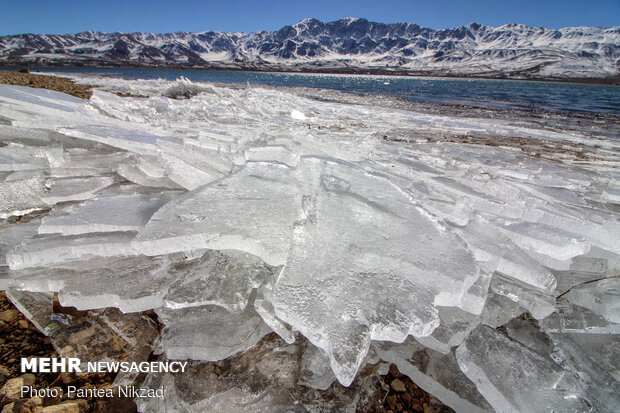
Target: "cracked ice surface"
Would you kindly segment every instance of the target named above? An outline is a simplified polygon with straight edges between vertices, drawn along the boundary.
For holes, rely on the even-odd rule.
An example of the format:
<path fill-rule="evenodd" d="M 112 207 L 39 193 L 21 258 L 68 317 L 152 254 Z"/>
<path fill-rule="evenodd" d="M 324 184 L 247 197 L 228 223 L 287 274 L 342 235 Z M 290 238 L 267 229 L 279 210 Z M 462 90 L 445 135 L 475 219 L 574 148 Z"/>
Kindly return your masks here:
<path fill-rule="evenodd" d="M 168 357 L 212 361 L 253 358 L 276 332 L 282 339 L 270 352 L 295 355 L 295 361 L 281 368 L 263 397 L 254 383 L 232 386 L 201 374 L 206 365 L 196 360 L 196 381 L 219 383 L 216 391 L 205 384 L 204 394 L 188 396 L 188 384 L 169 376 L 148 378 L 174 383 L 176 393 L 170 408 L 259 404 L 266 410 L 287 410 L 294 401 L 280 391 L 292 367 L 290 394 L 303 394 L 306 387 L 336 392 L 334 380 L 356 389 L 364 365 L 393 361 L 421 387 L 458 411 L 611 410 L 618 405 L 618 364 L 620 245 L 617 171 L 620 148 L 616 137 L 590 132 L 587 126 L 562 130 L 559 117 L 549 122 L 448 116 L 375 106 L 312 100 L 289 90 L 255 87 L 225 87 L 179 81 L 80 78 L 104 86 L 87 102 L 55 92 L 0 85 L 0 289 L 11 289 L 11 298 L 25 310 L 57 293 L 60 304 L 97 312 L 113 306 L 128 314 L 153 309 L 163 325 L 156 350 Z M 141 94 L 149 98 L 121 98 L 105 90 Z M 271 364 L 254 366 L 271 378 Z M 544 400 L 528 396 L 544 388 Z M 153 411 L 165 411 L 167 407 L 153 402 Z M 166 96 L 192 96 L 180 101 Z M 464 143 L 473 136 L 479 143 Z"/>
<path fill-rule="evenodd" d="M 329 354 L 333 370 L 342 384 L 350 384 L 368 349 L 371 340 L 403 341 L 409 334 L 420 337 L 429 335 L 439 324 L 437 305 L 462 305 L 462 296 L 478 276 L 478 268 L 464 243 L 421 210 L 405 192 L 387 180 L 346 164 L 320 158 L 304 158 L 300 164 L 304 178 L 304 218 L 295 224 L 293 240 L 286 265 L 274 289 L 276 314 Z"/>

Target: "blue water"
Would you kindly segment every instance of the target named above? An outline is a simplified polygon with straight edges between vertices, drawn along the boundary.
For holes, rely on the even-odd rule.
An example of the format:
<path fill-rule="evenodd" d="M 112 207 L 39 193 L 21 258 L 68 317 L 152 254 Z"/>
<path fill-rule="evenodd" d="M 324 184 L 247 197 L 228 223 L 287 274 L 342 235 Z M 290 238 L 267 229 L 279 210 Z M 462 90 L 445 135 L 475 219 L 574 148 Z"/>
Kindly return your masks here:
<path fill-rule="evenodd" d="M 620 86 L 546 82 L 470 79 L 430 78 L 395 76 L 346 75 L 226 71 L 96 68 L 46 68 L 40 70 L 60 72 L 95 73 L 118 76 L 131 79 L 153 79 L 160 78 L 172 80 L 182 76 L 194 81 L 200 81 L 285 86 L 322 88 L 364 95 L 382 94 L 394 96 L 414 102 L 466 105 L 494 109 L 517 109 L 563 111 L 577 111 L 620 114 Z"/>

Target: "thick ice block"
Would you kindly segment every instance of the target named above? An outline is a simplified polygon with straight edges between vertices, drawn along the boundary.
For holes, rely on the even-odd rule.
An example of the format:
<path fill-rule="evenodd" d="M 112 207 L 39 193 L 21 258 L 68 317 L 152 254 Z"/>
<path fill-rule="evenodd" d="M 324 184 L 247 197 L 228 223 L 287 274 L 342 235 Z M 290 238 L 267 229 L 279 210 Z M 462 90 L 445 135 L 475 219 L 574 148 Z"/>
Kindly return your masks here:
<path fill-rule="evenodd" d="M 205 248 L 216 249 L 232 249 L 246 252 L 258 256 L 270 265 L 281 265 L 286 262 L 291 236 L 293 222 L 298 218 L 300 203 L 297 187 L 293 179 L 291 169 L 280 163 L 248 163 L 248 164 L 237 172 L 213 183 L 195 190 L 167 204 L 155 213 L 146 226 L 138 235 L 132 245 L 138 250 L 146 255 L 159 255 L 174 252 Z"/>
<path fill-rule="evenodd" d="M 402 190 L 384 178 L 365 172 L 350 164 L 321 158 L 303 158 L 301 164 L 306 183 L 303 192 L 304 218 L 295 225 L 293 244 L 286 264 L 274 290 L 274 306 L 278 317 L 290 324 L 329 355 L 332 367 L 341 384 L 349 385 L 366 354 L 371 339 L 401 342 L 410 334 L 420 337 L 430 335 L 440 322 L 436 305 L 459 305 L 469 285 L 477 279 L 479 270 L 472 256 L 459 238 L 422 211 Z"/>
<path fill-rule="evenodd" d="M 538 412 L 561 411 L 589 411 L 592 407 L 592 403 L 584 397 L 585 385 L 578 377 L 563 369 L 550 358 L 546 357 L 486 326 L 480 326 L 456 351 L 456 358 L 464 374 L 475 383 L 480 392 L 497 412 Z"/>

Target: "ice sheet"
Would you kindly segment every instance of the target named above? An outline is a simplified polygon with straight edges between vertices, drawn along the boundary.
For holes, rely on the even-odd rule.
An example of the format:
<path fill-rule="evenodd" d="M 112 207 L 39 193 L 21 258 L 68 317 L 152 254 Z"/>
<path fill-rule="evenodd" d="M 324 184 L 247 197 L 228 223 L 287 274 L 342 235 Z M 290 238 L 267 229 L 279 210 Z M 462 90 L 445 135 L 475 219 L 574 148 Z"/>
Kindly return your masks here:
<path fill-rule="evenodd" d="M 387 106 L 382 98 L 332 96 L 318 101 L 297 90 L 260 87 L 228 87 L 180 81 L 91 78 L 106 84 L 106 90 L 141 94 L 147 98 L 123 98 L 99 89 L 88 102 L 54 92 L 0 85 L 0 287 L 57 294 L 62 304 L 105 312 L 108 306 L 132 313 L 155 308 L 165 326 L 160 346 L 169 357 L 215 359 L 242 357 L 272 330 L 282 338 L 275 353 L 295 355 L 295 378 L 356 404 L 333 378 L 354 389 L 364 363 L 379 361 L 372 351 L 382 339 L 380 357 L 396 363 L 422 386 L 458 410 L 531 408 L 588 409 L 587 398 L 601 412 L 615 403 L 608 390 L 617 384 L 617 365 L 611 339 L 619 334 L 617 281 L 620 268 L 620 250 L 617 199 L 620 144 L 608 136 L 618 129 L 611 117 L 603 128 L 597 119 L 580 118 L 581 125 L 554 114 L 533 119 L 484 116 L 473 111 L 458 117 L 439 109 L 420 113 Z M 284 368 L 262 394 L 231 386 L 194 398 L 171 377 L 162 378 L 176 389 L 171 406 L 188 411 L 211 404 L 288 409 L 293 401 L 281 392 Z M 556 390 L 573 396 L 564 399 L 549 389 L 547 402 L 510 391 L 555 382 L 565 386 Z M 304 398 L 304 406 L 333 407 L 313 390 L 320 403 Z M 466 379 L 456 366 L 457 357 L 468 369 Z M 507 364 L 519 360 L 516 370 L 506 371 Z M 524 383 L 518 373 L 535 375 Z M 594 377 L 598 365 L 607 376 Z"/>

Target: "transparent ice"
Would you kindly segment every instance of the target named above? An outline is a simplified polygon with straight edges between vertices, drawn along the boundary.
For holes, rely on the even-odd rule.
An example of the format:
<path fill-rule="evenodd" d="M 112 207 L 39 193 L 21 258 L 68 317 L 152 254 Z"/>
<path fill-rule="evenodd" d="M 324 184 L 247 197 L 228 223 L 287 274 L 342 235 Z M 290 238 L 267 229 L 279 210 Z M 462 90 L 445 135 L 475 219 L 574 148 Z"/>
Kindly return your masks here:
<path fill-rule="evenodd" d="M 194 359 L 188 376 L 148 375 L 147 384 L 169 386 L 168 401 L 140 400 L 140 408 L 155 411 L 192 411 L 233 407 L 239 411 L 352 411 L 368 402 L 369 392 L 382 389 L 376 372 L 393 362 L 417 384 L 457 411 L 613 411 L 618 404 L 620 233 L 618 207 L 619 127 L 614 119 L 579 118 L 582 125 L 559 115 L 498 117 L 472 111 L 465 117 L 443 109 L 414 111 L 393 100 L 298 89 L 192 83 L 187 80 L 131 80 L 81 76 L 75 81 L 102 85 L 88 102 L 51 91 L 0 85 L 0 286 L 26 315 L 49 337 L 62 354 L 88 356 L 77 347 L 85 343 L 98 349 L 93 359 L 128 356 L 144 361 L 152 351 L 164 359 Z M 72 319 L 55 307 L 74 308 L 85 319 Z M 137 94 L 145 98 L 122 98 L 110 92 Z M 144 335 L 146 347 L 130 343 Z M 135 377 L 123 376 L 117 383 L 132 383 Z"/>

